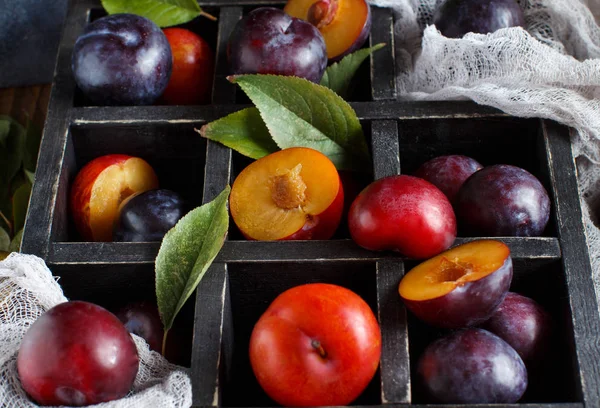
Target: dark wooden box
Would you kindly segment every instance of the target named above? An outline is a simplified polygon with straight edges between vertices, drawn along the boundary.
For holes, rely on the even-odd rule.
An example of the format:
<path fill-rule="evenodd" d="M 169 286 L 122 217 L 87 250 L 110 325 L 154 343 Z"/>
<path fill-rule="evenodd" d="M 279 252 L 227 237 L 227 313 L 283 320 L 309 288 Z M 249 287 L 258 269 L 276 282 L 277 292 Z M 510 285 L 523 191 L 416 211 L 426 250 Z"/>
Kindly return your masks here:
<path fill-rule="evenodd" d="M 559 346 L 548 357 L 552 362 L 538 389 L 529 391 L 519 406 L 542 407 L 600 407 L 600 327 L 568 130 L 549 120 L 512 118 L 496 110 L 467 102 L 414 103 L 398 101 L 394 78 L 393 17 L 390 9 L 373 7 L 373 26 L 369 44 L 384 42 L 389 45 L 371 56 L 359 72 L 358 84 L 350 101 L 363 124 L 373 154 L 375 178 L 414 171 L 419 164 L 436 155 L 454 153 L 471 155 L 484 164 L 507 163 L 524 167 L 540 179 L 552 197 L 552 217 L 544 236 L 532 238 L 498 238 L 510 246 L 515 264 L 512 290 L 531 296 L 551 312 L 557 324 L 555 343 Z M 225 46 L 231 29 L 243 14 L 260 5 L 283 6 L 282 1 L 258 0 L 216 0 L 199 2 L 218 22 L 200 19 L 185 25 L 208 39 L 218 54 L 212 104 L 200 106 L 91 107 L 75 87 L 70 65 L 73 43 L 89 21 L 105 14 L 98 0 L 72 1 L 59 50 L 50 104 L 23 242 L 22 251 L 41 256 L 58 277 L 67 297 L 95 302 L 112 310 L 130 300 L 154 299 L 154 261 L 160 243 L 91 243 L 79 241 L 67 211 L 68 190 L 77 171 L 90 159 L 108 153 L 130 153 L 147 159 L 156 169 L 162 186 L 178 191 L 196 205 L 212 200 L 249 161 L 219 144 L 205 141 L 192 129 L 247 106 L 247 100 L 226 78 Z M 362 250 L 343 232 L 328 241 L 249 242 L 241 239 L 232 222 L 228 240 L 198 288 L 175 322 L 181 353 L 177 360 L 191 368 L 194 406 L 276 406 L 259 387 L 251 371 L 247 354 L 249 336 L 255 321 L 277 295 L 289 287 L 308 282 L 331 282 L 350 288 L 363 297 L 377 314 L 382 331 L 382 355 L 380 368 L 370 385 L 353 405 L 376 406 L 424 406 L 426 402 L 413 375 L 414 365 L 426 345 L 440 334 L 415 320 L 405 309 L 396 290 L 403 273 L 418 263 L 395 254 Z M 475 239 L 459 237 L 455 244 Z"/>

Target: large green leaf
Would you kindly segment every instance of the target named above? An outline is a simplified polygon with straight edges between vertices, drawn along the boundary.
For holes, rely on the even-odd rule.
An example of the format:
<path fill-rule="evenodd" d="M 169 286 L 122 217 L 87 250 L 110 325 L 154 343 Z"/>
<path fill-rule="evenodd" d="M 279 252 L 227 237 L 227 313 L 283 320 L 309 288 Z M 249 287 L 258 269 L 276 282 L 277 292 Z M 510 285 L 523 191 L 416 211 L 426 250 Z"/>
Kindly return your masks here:
<path fill-rule="evenodd" d="M 258 159 L 280 149 L 270 136 L 269 131 L 256 108 L 246 108 L 204 125 L 198 132 L 206 138 L 223 144 L 250 158 Z"/>
<path fill-rule="evenodd" d="M 11 118 L 6 116 L 0 116 L 0 197 L 5 196 L 12 178 L 17 174 L 21 167 L 26 147 L 26 131 L 20 124 Z"/>
<path fill-rule="evenodd" d="M 334 91 L 343 98 L 346 98 L 351 81 L 359 67 L 370 54 L 384 47 L 386 43 L 381 43 L 369 48 L 361 49 L 344 57 L 338 62 L 331 64 L 326 70 L 321 80 L 320 84 Z"/>
<path fill-rule="evenodd" d="M 10 247 L 11 239 L 9 234 L 4 228 L 0 228 L 0 251 L 8 251 L 9 245 Z"/>
<path fill-rule="evenodd" d="M 347 102 L 330 89 L 298 77 L 257 74 L 233 76 L 229 79 L 241 87 L 258 109 L 273 139 L 281 149 L 299 146 L 312 148 L 318 150 L 330 158 L 338 169 L 354 169 L 361 170 L 370 169 L 370 158 L 362 127 L 354 111 Z"/>
<path fill-rule="evenodd" d="M 15 192 L 12 198 L 13 226 L 14 230 L 18 231 L 24 227 L 29 202 L 29 198 L 31 193 L 31 184 L 28 182 L 24 182 Z"/>
<path fill-rule="evenodd" d="M 231 187 L 227 186 L 214 200 L 195 209 L 184 216 L 163 238 L 155 263 L 156 281 L 156 293 L 159 311 L 165 330 L 165 337 L 179 311 L 194 291 L 214 259 L 222 247 L 228 229 L 229 219 L 227 204 Z"/>
<path fill-rule="evenodd" d="M 102 0 L 102 5 L 108 14 L 125 13 L 130 13 L 139 15 L 150 19 L 160 27 L 167 27 L 185 23 L 190 21 L 199 16 L 202 12 L 197 0 Z"/>
<path fill-rule="evenodd" d="M 16 233 L 11 242 L 8 252 L 19 252 L 20 250 L 21 243 L 23 234 L 23 230 L 21 229 Z"/>

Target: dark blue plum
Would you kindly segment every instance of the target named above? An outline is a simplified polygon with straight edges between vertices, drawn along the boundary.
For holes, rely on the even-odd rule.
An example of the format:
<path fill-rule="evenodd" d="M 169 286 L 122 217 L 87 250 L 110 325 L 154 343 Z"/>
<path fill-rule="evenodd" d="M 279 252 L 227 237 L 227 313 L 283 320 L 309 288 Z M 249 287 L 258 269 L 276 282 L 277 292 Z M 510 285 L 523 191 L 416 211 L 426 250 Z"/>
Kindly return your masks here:
<path fill-rule="evenodd" d="M 155 23 L 143 17 L 131 14 L 115 14 L 98 19 L 87 26 L 84 32 L 76 41 L 72 55 L 72 69 L 76 83 L 86 97 L 97 105 L 150 105 L 160 96 L 166 87 L 170 78 L 172 67 L 172 55 L 170 46 L 163 32 Z"/>
<path fill-rule="evenodd" d="M 320 82 L 328 62 L 325 42 L 322 35 L 316 27 L 309 23 L 300 19 L 291 17 L 280 9 L 269 7 L 262 7 L 252 11 L 238 22 L 230 35 L 227 52 L 231 73 L 236 74 L 272 74 L 301 77 L 316 83 Z"/>
<path fill-rule="evenodd" d="M 422 164 L 413 175 L 425 179 L 440 189 L 447 197 L 452 202 L 465 180 L 474 173 L 484 167 L 474 159 L 463 155 L 447 155 L 436 157 Z"/>
<path fill-rule="evenodd" d="M 140 301 L 130 303 L 121 308 L 116 315 L 130 333 L 134 334 L 143 338 L 148 344 L 150 349 L 160 353 L 164 334 L 163 326 L 160 318 L 158 309 L 156 305 L 148 302 Z"/>
<path fill-rule="evenodd" d="M 143 192 L 134 196 L 124 203 L 120 211 L 118 220 L 116 224 L 113 236 L 113 240 L 117 242 L 145 242 L 160 241 L 164 236 L 187 212 L 187 204 L 180 195 L 172 191 L 163 189 L 156 189 Z"/>
<path fill-rule="evenodd" d="M 492 33 L 499 29 L 516 26 L 524 26 L 524 19 L 523 12 L 518 4 L 513 0 L 447 0 L 439 5 L 434 14 L 433 22 L 443 35 L 450 38 L 459 38 L 470 32 L 483 34 Z"/>
<path fill-rule="evenodd" d="M 497 336 L 483 329 L 473 328 L 453 333 L 435 341 L 429 345 L 419 359 L 417 371 L 426 393 L 434 402 L 463 404 L 508 403 L 515 403 L 523 396 L 528 384 L 528 376 L 526 367 L 516 351 L 507 343 Z"/>
<path fill-rule="evenodd" d="M 522 168 L 509 165 L 493 165 L 481 169 L 468 178 L 459 191 L 454 204 L 459 228 L 462 233 L 473 236 L 489 236 L 493 237 L 504 236 L 538 236 L 542 235 L 548 222 L 550 213 L 550 200 L 546 190 L 537 178 Z"/>

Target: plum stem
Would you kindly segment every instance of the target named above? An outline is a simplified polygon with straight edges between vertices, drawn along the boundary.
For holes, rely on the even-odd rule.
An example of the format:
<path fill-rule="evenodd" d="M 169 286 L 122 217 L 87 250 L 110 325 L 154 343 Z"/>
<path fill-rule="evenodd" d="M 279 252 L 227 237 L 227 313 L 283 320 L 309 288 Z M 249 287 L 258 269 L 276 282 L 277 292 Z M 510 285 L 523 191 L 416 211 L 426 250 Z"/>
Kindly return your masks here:
<path fill-rule="evenodd" d="M 13 236 L 12 235 L 12 232 L 13 228 L 12 224 L 8 219 L 3 213 L 4 212 L 0 211 L 0 217 L 6 224 L 9 230 L 9 235 Z"/>
<path fill-rule="evenodd" d="M 170 329 L 165 329 L 164 332 L 162 346 L 162 354 L 166 359 L 166 351 L 167 337 L 169 330 Z"/>
<path fill-rule="evenodd" d="M 209 19 L 209 20 L 213 21 L 217 21 L 217 18 L 208 13 L 201 11 L 199 15 Z"/>
<path fill-rule="evenodd" d="M 327 353 L 324 349 L 320 342 L 317 340 L 313 339 L 312 341 L 311 339 L 311 346 L 317 351 L 321 358 L 325 359 L 327 357 Z"/>

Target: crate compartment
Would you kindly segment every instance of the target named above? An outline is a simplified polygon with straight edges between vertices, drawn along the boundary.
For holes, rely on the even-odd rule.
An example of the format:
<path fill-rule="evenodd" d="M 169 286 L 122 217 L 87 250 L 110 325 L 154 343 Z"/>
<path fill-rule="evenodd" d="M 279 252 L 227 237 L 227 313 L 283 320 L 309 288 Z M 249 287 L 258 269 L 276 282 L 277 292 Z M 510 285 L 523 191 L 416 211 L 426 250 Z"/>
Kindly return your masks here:
<path fill-rule="evenodd" d="M 513 278 L 510 291 L 532 298 L 542 306 L 552 317 L 554 326 L 548 353 L 544 356 L 544 366 L 540 369 L 528 372 L 529 384 L 525 394 L 519 403 L 556 403 L 581 402 L 579 381 L 574 352 L 570 313 L 566 289 L 564 283 L 564 275 L 560 261 L 556 259 L 519 259 L 514 259 Z M 407 310 L 412 386 L 412 404 L 424 404 L 432 402 L 424 391 L 416 371 L 419 358 L 427 346 L 435 340 L 448 334 L 451 330 L 436 328 L 420 321 L 411 312 Z M 409 260 L 406 264 L 406 272 L 418 264 Z"/>
<path fill-rule="evenodd" d="M 149 264 L 141 265 L 133 264 L 129 265 L 96 264 L 87 266 L 77 265 L 50 265 L 53 275 L 58 276 L 64 294 L 68 300 L 81 300 L 91 302 L 99 305 L 116 314 L 120 309 L 129 303 L 143 301 L 156 304 L 154 265 Z M 194 311 L 194 300 L 192 296 L 184 305 L 175 320 L 173 328 L 169 331 L 167 345 L 167 357 L 170 362 L 186 367 L 190 367 L 193 333 Z"/>
<path fill-rule="evenodd" d="M 236 263 L 228 265 L 229 289 L 233 327 L 232 369 L 229 375 L 229 381 L 225 381 L 220 390 L 223 398 L 223 406 L 278 406 L 265 393 L 256 380 L 249 362 L 248 349 L 250 336 L 254 325 L 270 304 L 279 294 L 290 288 L 303 284 L 317 282 L 336 284 L 352 290 L 366 301 L 377 317 L 376 271 L 374 262 L 364 263 L 334 262 L 325 263 L 313 262 L 295 263 Z M 362 394 L 352 405 L 374 405 L 381 404 L 379 371 Z"/>
<path fill-rule="evenodd" d="M 525 169 L 535 176 L 542 183 L 552 202 L 553 192 L 548 167 L 545 138 L 541 130 L 541 121 L 534 119 L 522 119 L 510 117 L 495 118 L 435 119 L 423 119 L 403 121 L 398 122 L 399 134 L 401 174 L 412 174 L 420 165 L 437 156 L 457 154 L 469 156 L 485 166 L 496 164 L 509 164 Z M 556 209 L 551 203 L 550 218 L 542 236 L 555 237 L 557 234 L 555 216 Z"/>
<path fill-rule="evenodd" d="M 198 136 L 193 130 L 201 124 L 180 124 L 131 125 L 125 124 L 99 125 L 74 125 L 69 128 L 53 217 L 51 240 L 55 242 L 68 242 L 81 241 L 74 227 L 68 205 L 69 189 L 79 170 L 92 159 L 108 154 L 120 153 L 142 158 L 151 165 L 159 179 L 159 187 L 172 190 L 182 195 L 193 208 L 201 204 L 204 178 L 204 165 L 206 158 L 206 140 Z"/>
<path fill-rule="evenodd" d="M 213 21 L 207 18 L 199 17 L 187 23 L 178 25 L 173 27 L 183 28 L 189 30 L 198 35 L 208 43 L 216 58 L 216 50 L 218 31 L 218 21 Z M 77 107 L 92 106 L 98 105 L 89 100 L 77 86 L 75 87 L 73 106 Z M 89 10 L 87 23 L 90 23 L 98 19 L 107 15 L 104 9 L 100 8 L 93 8 Z M 219 7 L 202 7 L 203 11 L 216 17 L 219 18 Z M 159 99 L 153 105 L 157 106 L 165 104 Z"/>

